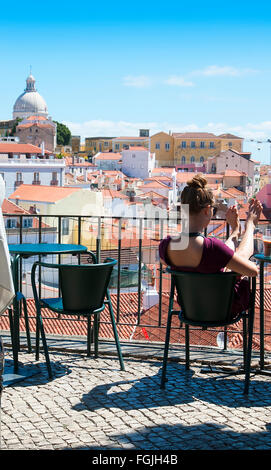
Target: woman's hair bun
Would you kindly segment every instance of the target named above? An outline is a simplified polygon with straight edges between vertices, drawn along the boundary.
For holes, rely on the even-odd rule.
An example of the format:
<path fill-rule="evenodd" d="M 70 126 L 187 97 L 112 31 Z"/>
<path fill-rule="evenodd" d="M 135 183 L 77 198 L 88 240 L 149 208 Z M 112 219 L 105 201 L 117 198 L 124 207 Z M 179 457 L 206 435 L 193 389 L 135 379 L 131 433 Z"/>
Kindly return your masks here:
<path fill-rule="evenodd" d="M 196 189 L 204 189 L 207 184 L 207 180 L 200 174 L 196 175 L 195 175 L 191 180 L 187 182 L 187 185 Z"/>

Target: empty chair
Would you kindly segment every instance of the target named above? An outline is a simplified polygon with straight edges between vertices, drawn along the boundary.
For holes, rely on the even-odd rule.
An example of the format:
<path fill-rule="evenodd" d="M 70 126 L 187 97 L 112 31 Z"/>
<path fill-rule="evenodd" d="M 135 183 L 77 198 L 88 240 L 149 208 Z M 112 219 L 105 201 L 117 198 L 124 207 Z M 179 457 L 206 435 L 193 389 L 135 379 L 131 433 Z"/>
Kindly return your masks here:
<path fill-rule="evenodd" d="M 252 285 L 249 309 L 233 317 L 232 312 L 232 306 L 234 294 L 234 286 L 238 275 L 233 272 L 229 272 L 209 274 L 193 272 L 183 272 L 177 271 L 167 268 L 167 272 L 171 273 L 171 287 L 163 362 L 162 371 L 161 388 L 164 388 L 166 380 L 166 372 L 169 346 L 172 315 L 178 315 L 181 323 L 185 323 L 185 340 L 186 362 L 186 369 L 189 369 L 190 359 L 190 351 L 189 326 L 205 328 L 224 327 L 234 324 L 241 319 L 243 320 L 243 348 L 245 380 L 244 394 L 248 393 L 250 377 L 252 345 L 252 340 L 254 320 L 254 311 L 256 282 L 256 278 L 252 278 Z M 174 310 L 173 305 L 175 289 L 177 293 L 180 310 Z M 248 331 L 248 341 L 247 338 L 247 329 Z"/>
<path fill-rule="evenodd" d="M 37 333 L 36 358 L 38 361 L 39 355 L 39 331 L 41 335 L 49 377 L 52 377 L 52 372 L 47 344 L 43 324 L 41 311 L 45 308 L 62 315 L 71 315 L 87 317 L 87 355 L 90 356 L 91 350 L 91 319 L 93 316 L 94 322 L 94 353 L 96 358 L 98 355 L 98 341 L 99 319 L 100 313 L 108 306 L 116 345 L 121 369 L 124 370 L 124 366 L 114 315 L 109 291 L 108 287 L 113 267 L 117 262 L 112 259 L 108 259 L 103 263 L 97 265 L 94 253 L 90 253 L 95 264 L 80 264 L 76 265 L 62 264 L 52 264 L 40 262 L 34 262 L 31 274 L 32 285 L 37 315 Z M 36 270 L 38 266 L 45 269 L 55 269 L 59 274 L 59 279 L 60 297 L 54 298 L 39 298 L 37 289 Z"/>

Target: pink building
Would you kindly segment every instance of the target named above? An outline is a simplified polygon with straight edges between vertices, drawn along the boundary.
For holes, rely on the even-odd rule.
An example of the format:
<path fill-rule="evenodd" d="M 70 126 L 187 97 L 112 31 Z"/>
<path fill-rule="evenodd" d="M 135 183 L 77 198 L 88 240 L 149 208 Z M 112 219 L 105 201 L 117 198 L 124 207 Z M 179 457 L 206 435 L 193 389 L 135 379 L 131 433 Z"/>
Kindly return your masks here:
<path fill-rule="evenodd" d="M 263 204 L 264 208 L 269 209 L 271 209 L 271 183 L 267 184 L 258 192 L 256 196 L 259 201 Z"/>

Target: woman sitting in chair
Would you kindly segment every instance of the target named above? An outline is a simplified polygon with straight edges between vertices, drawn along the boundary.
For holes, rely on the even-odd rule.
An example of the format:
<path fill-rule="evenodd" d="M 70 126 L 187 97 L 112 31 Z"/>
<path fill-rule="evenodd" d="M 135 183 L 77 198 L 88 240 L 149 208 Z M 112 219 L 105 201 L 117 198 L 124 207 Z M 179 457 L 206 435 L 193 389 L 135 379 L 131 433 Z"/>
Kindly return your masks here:
<path fill-rule="evenodd" d="M 212 218 L 214 206 L 214 198 L 211 190 L 206 188 L 207 180 L 200 174 L 192 178 L 182 192 L 181 197 L 181 204 L 189 204 L 189 241 L 186 249 L 177 249 L 181 239 L 173 239 L 169 236 L 161 241 L 159 247 L 160 261 L 175 270 L 205 273 L 214 273 L 229 270 L 241 274 L 235 285 L 235 293 L 232 311 L 234 315 L 248 308 L 249 300 L 249 283 L 247 278 L 241 276 L 254 277 L 258 275 L 258 266 L 249 259 L 254 253 L 254 231 L 262 211 L 262 206 L 260 202 L 254 199 L 250 202 L 244 234 L 238 245 L 241 228 L 237 209 L 233 206 L 227 210 L 226 219 L 231 228 L 231 234 L 225 243 L 215 237 L 205 237 L 202 233 Z"/>

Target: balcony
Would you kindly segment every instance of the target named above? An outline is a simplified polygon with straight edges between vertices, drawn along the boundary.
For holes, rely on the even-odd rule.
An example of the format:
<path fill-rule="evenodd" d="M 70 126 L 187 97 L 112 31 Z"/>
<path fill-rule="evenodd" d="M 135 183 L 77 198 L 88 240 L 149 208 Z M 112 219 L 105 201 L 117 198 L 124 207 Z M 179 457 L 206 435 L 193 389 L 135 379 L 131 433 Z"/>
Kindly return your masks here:
<path fill-rule="evenodd" d="M 158 226 L 155 220 L 149 221 L 142 219 L 114 218 L 95 216 L 44 216 L 34 214 L 32 228 L 24 228 L 24 216 L 16 215 L 17 227 L 7 230 L 8 243 L 54 242 L 83 244 L 96 253 L 98 260 L 102 260 L 109 256 L 114 258 L 119 262 L 113 273 L 110 285 L 115 314 L 121 341 L 142 341 L 148 344 L 160 344 L 164 342 L 169 294 L 169 277 L 158 260 L 158 247 L 160 239 L 179 228 L 161 219 Z M 242 331 L 235 325 L 230 331 L 207 330 L 195 330 L 193 345 L 204 357 L 221 357 L 221 338 L 223 338 L 223 349 L 234 353 L 242 351 Z M 85 320 L 68 321 L 50 319 L 50 315 L 44 321 L 49 332 L 64 335 L 85 335 Z M 35 332 L 34 305 L 30 280 L 30 272 L 34 257 L 21 261 L 21 290 L 28 299 L 29 310 L 32 314 L 30 319 L 32 331 Z M 267 354 L 271 347 L 269 325 L 271 318 L 271 305 L 268 300 L 271 293 L 269 286 L 269 267 L 266 266 L 266 312 L 265 316 L 266 328 L 265 344 Z M 210 234 L 226 240 L 229 228 L 223 220 L 212 220 Z M 259 352 L 259 285 L 257 285 L 256 306 L 256 318 L 254 342 L 254 350 Z M 184 344 L 184 328 L 179 328 L 178 321 L 174 326 L 172 334 L 172 342 L 182 349 Z M 43 296 L 51 296 L 56 286 L 54 279 L 48 278 L 42 280 Z M 110 339 L 108 318 L 106 311 L 101 318 L 101 336 L 107 340 Z M 255 250 L 261 249 L 261 224 L 255 236 Z M 3 330 L 7 324 L 7 318 L 1 317 L 0 325 Z M 86 255 L 80 255 L 80 263 L 88 262 Z M 71 257 L 72 262 L 78 262 L 75 257 Z M 5 215 L 10 219 L 15 216 Z M 22 331 L 24 325 L 22 320 Z"/>
<path fill-rule="evenodd" d="M 163 221 L 145 229 L 143 220 L 97 217 L 33 215 L 33 229 L 24 228 L 24 216 L 16 216 L 17 226 L 8 230 L 8 243 L 37 242 L 71 242 L 84 244 L 97 253 L 100 262 L 109 254 L 119 262 L 111 282 L 111 294 L 120 337 L 126 370 L 120 371 L 106 311 L 101 320 L 100 355 L 98 359 L 87 358 L 85 352 L 86 323 L 82 320 L 53 319 L 48 313 L 44 319 L 54 373 L 54 379 L 49 382 L 42 352 L 38 365 L 39 373 L 14 386 L 4 388 L 1 413 L 1 450 L 75 449 L 120 451 L 133 449 L 142 454 L 145 450 L 167 451 L 170 460 L 180 450 L 256 450 L 270 448 L 270 435 L 267 431 L 270 423 L 270 376 L 252 374 L 249 398 L 243 398 L 243 375 L 226 375 L 205 373 L 206 366 L 209 373 L 217 362 L 229 371 L 228 366 L 241 362 L 242 332 L 237 329 L 225 331 L 193 331 L 192 363 L 191 370 L 186 372 L 183 365 L 185 354 L 183 340 L 183 329 L 174 324 L 168 369 L 168 382 L 165 390 L 160 390 L 160 378 L 169 290 L 169 280 L 156 256 L 160 237 L 167 234 L 167 222 Z M 21 288 L 27 299 L 34 345 L 35 316 L 29 274 L 34 258 L 21 261 Z M 270 360 L 270 341 L 269 270 L 265 272 L 266 282 L 265 329 L 265 357 L 267 368 Z M 22 364 L 35 364 L 34 353 L 27 354 L 23 319 L 21 319 L 22 338 L 19 359 Z M 5 315 L 0 318 L 1 335 L 6 346 L 6 361 L 12 356 L 8 328 L 8 319 Z M 257 295 L 255 335 L 253 349 L 254 368 L 258 361 L 259 339 L 259 295 Z M 55 287 L 53 278 L 42 279 L 42 295 L 51 295 Z M 224 224 L 218 236 L 226 239 L 228 227 Z M 213 220 L 211 228 L 217 231 L 219 221 Z M 255 246 L 260 247 L 259 232 L 255 236 Z M 220 332 L 227 341 L 222 345 Z M 77 256 L 66 261 L 78 262 Z M 88 261 L 82 254 L 80 262 Z M 187 458 L 185 454 L 181 454 L 182 462 Z M 135 235 L 128 238 L 127 233 Z"/>

